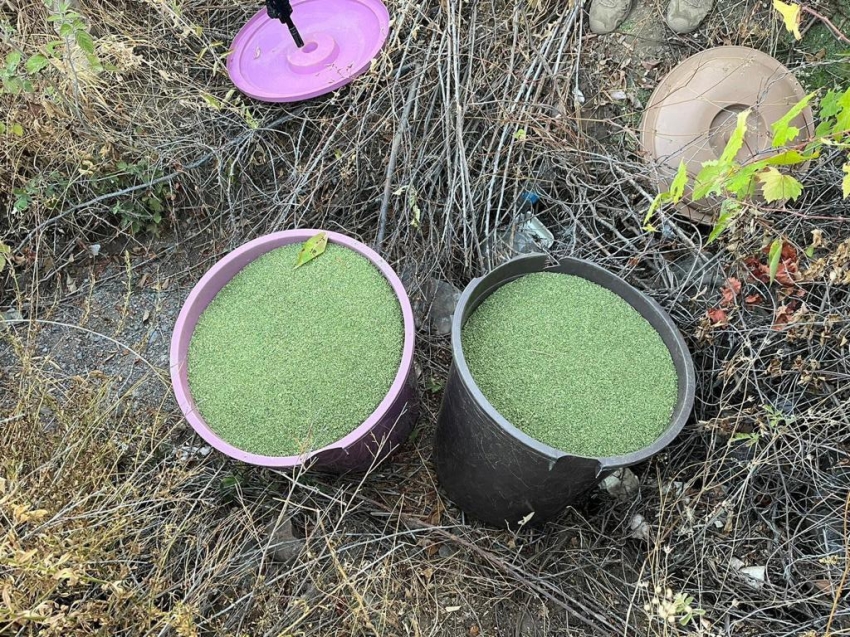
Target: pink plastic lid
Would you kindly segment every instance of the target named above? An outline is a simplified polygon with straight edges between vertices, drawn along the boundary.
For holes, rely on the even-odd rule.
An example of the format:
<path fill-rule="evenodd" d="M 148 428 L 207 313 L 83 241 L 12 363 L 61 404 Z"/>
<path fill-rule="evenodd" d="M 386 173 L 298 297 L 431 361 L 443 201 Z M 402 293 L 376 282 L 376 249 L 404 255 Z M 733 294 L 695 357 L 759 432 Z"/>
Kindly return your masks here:
<path fill-rule="evenodd" d="M 309 99 L 336 90 L 367 70 L 386 40 L 389 30 L 389 14 L 381 0 L 292 0 L 292 19 L 305 43 L 299 50 L 284 23 L 269 18 L 265 8 L 252 17 L 234 39 L 226 65 L 231 79 L 242 92 L 255 99 L 271 102 L 293 102 Z"/>

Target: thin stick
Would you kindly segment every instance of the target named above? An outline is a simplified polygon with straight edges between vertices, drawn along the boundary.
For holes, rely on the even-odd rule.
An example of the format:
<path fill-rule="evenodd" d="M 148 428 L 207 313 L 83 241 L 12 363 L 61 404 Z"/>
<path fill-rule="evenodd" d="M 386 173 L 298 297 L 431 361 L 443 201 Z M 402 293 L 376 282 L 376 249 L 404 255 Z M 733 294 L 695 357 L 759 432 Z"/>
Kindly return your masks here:
<path fill-rule="evenodd" d="M 103 194 L 84 202 L 76 204 L 56 215 L 39 224 L 30 231 L 18 245 L 18 249 L 25 247 L 37 233 L 54 224 L 75 212 L 95 205 L 104 201 L 130 194 L 142 190 L 147 190 L 159 184 L 171 181 L 186 171 L 198 168 L 205 164 L 219 153 L 228 148 L 242 143 L 261 130 L 273 129 L 293 119 L 301 113 L 302 109 L 278 118 L 262 129 L 251 130 L 243 134 L 219 148 L 206 154 L 187 165 L 168 174 L 138 185 Z"/>
<path fill-rule="evenodd" d="M 813 9 L 805 5 L 799 5 L 804 12 L 808 13 L 821 21 L 832 31 L 836 38 L 850 45 L 850 39 L 841 32 L 827 17 L 822 15 Z"/>
<path fill-rule="evenodd" d="M 824 637 L 830 637 L 831 628 L 845 584 L 850 573 L 850 535 L 848 535 L 848 526 L 850 523 L 850 490 L 848 490 L 845 505 L 845 512 L 843 524 L 845 543 L 845 568 L 840 582 L 837 588 L 829 618 L 824 633 Z"/>
<path fill-rule="evenodd" d="M 423 72 L 423 68 L 420 63 L 415 72 L 415 77 L 408 92 L 407 98 L 400 122 L 392 143 L 391 151 L 386 173 L 383 196 L 379 216 L 379 227 L 375 246 L 376 252 L 381 253 L 385 234 L 389 201 L 392 185 L 392 177 L 396 165 L 401 139 L 407 127 L 407 122 L 410 114 Z"/>
<path fill-rule="evenodd" d="M 563 591 L 552 585 L 545 582 L 539 583 L 532 581 L 533 575 L 527 573 L 516 566 L 505 561 L 496 555 L 459 536 L 453 534 L 445 530 L 399 512 L 390 510 L 382 504 L 357 492 L 356 497 L 391 516 L 396 516 L 399 522 L 410 528 L 428 531 L 456 544 L 477 555 L 502 572 L 515 578 L 526 586 L 569 613 L 569 614 L 588 626 L 596 628 L 601 624 L 613 631 L 619 631 L 606 618 L 581 602 L 569 596 Z M 577 607 L 592 617 L 592 620 L 578 612 L 575 607 Z M 560 598 L 549 591 L 555 591 L 565 599 Z"/>

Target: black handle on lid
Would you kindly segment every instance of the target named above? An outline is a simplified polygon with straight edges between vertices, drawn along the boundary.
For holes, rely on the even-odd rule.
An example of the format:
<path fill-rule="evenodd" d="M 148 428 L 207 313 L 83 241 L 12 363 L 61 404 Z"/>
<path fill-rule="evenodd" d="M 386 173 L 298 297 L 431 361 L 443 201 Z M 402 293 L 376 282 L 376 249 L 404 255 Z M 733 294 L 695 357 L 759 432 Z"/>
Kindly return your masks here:
<path fill-rule="evenodd" d="M 304 46 L 304 42 L 291 18 L 292 12 L 293 11 L 289 0 L 266 0 L 266 7 L 268 14 L 271 19 L 277 19 L 287 26 L 292 36 L 296 46 L 300 48 Z"/>

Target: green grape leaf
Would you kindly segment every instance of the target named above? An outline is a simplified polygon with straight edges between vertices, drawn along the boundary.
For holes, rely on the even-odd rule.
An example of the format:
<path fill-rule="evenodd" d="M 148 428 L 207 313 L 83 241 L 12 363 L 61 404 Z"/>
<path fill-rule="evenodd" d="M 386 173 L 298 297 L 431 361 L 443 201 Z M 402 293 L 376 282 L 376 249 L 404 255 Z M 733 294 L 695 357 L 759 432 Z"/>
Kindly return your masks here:
<path fill-rule="evenodd" d="M 325 251 L 328 240 L 328 236 L 326 232 L 321 232 L 306 241 L 303 246 L 297 257 L 295 268 L 296 269 L 318 257 Z"/>
<path fill-rule="evenodd" d="M 731 136 L 719 160 L 720 164 L 730 164 L 735 158 L 743 145 L 745 135 L 747 131 L 747 119 L 751 112 L 750 108 L 738 114 L 737 118 L 736 127 Z"/>
<path fill-rule="evenodd" d="M 816 137 L 823 137 L 829 135 L 832 130 L 833 123 L 831 119 L 823 119 L 817 126 L 815 132 Z"/>
<path fill-rule="evenodd" d="M 664 192 L 656 195 L 651 204 L 649 209 L 646 214 L 643 223 L 644 230 L 652 232 L 656 229 L 649 222 L 656 210 L 658 210 L 662 204 L 669 200 L 669 192 Z"/>
<path fill-rule="evenodd" d="M 795 178 L 789 175 L 785 175 L 781 173 L 775 167 L 769 167 L 757 176 L 762 185 L 762 191 L 766 201 L 771 202 L 789 199 L 794 201 L 802 192 L 802 184 Z"/>
<path fill-rule="evenodd" d="M 847 162 L 842 168 L 844 175 L 842 182 L 842 191 L 844 200 L 850 196 L 850 162 Z"/>
<path fill-rule="evenodd" d="M 772 242 L 769 251 L 769 269 L 770 283 L 774 283 L 781 257 L 783 243 L 781 239 L 777 239 Z"/>
<path fill-rule="evenodd" d="M 842 108 L 839 101 L 841 96 L 839 92 L 830 89 L 821 100 L 820 105 L 820 118 L 824 119 L 832 117 L 838 114 Z"/>
<path fill-rule="evenodd" d="M 721 212 L 716 223 L 708 237 L 706 245 L 710 244 L 718 238 L 728 226 L 729 224 L 741 210 L 741 205 L 737 202 L 728 198 L 723 203 L 721 207 Z"/>
<path fill-rule="evenodd" d="M 739 199 L 743 199 L 754 194 L 756 188 L 755 175 L 762 167 L 755 164 L 751 164 L 743 167 L 738 171 L 729 177 L 726 184 L 726 189 L 733 194 Z"/>
<path fill-rule="evenodd" d="M 795 165 L 804 163 L 818 157 L 820 153 L 816 149 L 806 153 L 802 153 L 796 150 L 789 150 L 755 162 L 751 165 L 761 168 L 768 166 L 774 166 Z"/>
<path fill-rule="evenodd" d="M 720 164 L 717 160 L 703 162 L 702 167 L 695 180 L 693 198 L 696 200 L 702 199 L 712 194 L 718 194 L 722 191 L 723 183 L 731 167 L 731 164 Z"/>
<path fill-rule="evenodd" d="M 809 93 L 789 110 L 784 116 L 772 124 L 771 127 L 774 135 L 772 145 L 775 148 L 783 146 L 796 139 L 800 132 L 798 128 L 790 125 L 790 122 L 795 118 L 805 109 L 816 93 Z"/>

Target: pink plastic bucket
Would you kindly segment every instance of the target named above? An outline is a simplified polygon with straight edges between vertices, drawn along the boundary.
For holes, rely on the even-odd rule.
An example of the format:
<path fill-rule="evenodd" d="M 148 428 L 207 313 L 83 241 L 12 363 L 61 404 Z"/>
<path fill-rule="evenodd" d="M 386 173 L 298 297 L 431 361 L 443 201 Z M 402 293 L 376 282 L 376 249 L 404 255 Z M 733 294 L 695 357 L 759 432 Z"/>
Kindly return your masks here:
<path fill-rule="evenodd" d="M 343 438 L 325 447 L 300 456 L 263 456 L 240 450 L 220 438 L 203 420 L 191 396 L 187 373 L 187 359 L 189 344 L 198 319 L 217 293 L 245 266 L 270 250 L 292 243 L 302 242 L 317 234 L 319 230 L 306 229 L 278 232 L 260 237 L 245 244 L 230 253 L 214 265 L 193 288 L 182 308 L 173 331 L 170 352 L 170 370 L 173 389 L 179 405 L 187 421 L 207 443 L 230 457 L 250 464 L 281 469 L 290 469 L 304 465 L 317 469 L 339 472 L 368 469 L 370 465 L 394 451 L 408 436 L 415 422 L 415 399 L 413 361 L 415 330 L 411 304 L 401 281 L 387 262 L 365 245 L 344 235 L 327 231 L 329 242 L 348 247 L 370 260 L 385 276 L 395 292 L 402 310 L 404 326 L 404 340 L 401 363 L 389 391 L 373 413 L 360 425 Z"/>

